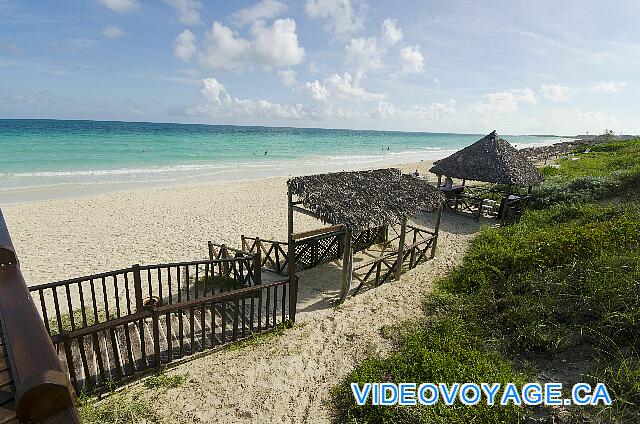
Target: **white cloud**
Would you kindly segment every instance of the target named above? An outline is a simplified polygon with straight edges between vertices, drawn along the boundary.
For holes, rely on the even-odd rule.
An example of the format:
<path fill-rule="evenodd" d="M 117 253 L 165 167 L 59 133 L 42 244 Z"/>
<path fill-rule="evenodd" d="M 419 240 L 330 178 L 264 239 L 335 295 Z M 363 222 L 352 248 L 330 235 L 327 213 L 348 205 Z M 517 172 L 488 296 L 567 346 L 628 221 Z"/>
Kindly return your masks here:
<path fill-rule="evenodd" d="M 197 51 L 196 41 L 196 37 L 190 30 L 185 30 L 177 36 L 174 41 L 174 55 L 178 58 L 186 62 L 188 62 L 191 58 Z"/>
<path fill-rule="evenodd" d="M 359 0 L 307 0 L 305 7 L 306 15 L 312 18 L 327 18 L 328 22 L 326 26 L 327 30 L 332 32 L 339 37 L 343 37 L 360 31 L 364 29 L 364 3 Z"/>
<path fill-rule="evenodd" d="M 378 69 L 383 67 L 382 58 L 386 50 L 379 45 L 375 37 L 359 37 L 351 40 L 349 44 L 345 46 L 345 57 L 347 63 L 355 65 L 356 69 L 360 72 L 370 69 Z"/>
<path fill-rule="evenodd" d="M 257 65 L 280 68 L 300 64 L 304 57 L 304 49 L 299 45 L 296 30 L 296 25 L 294 19 L 278 19 L 270 26 L 265 26 L 264 22 L 259 21 L 251 28 L 254 39 L 250 41 L 239 36 L 229 28 L 218 22 L 213 23 L 211 31 L 206 34 L 203 51 L 200 60 L 202 65 L 211 68 L 219 68 L 236 71 L 242 71 L 246 66 Z"/>
<path fill-rule="evenodd" d="M 382 33 L 383 39 L 387 45 L 395 45 L 403 39 L 403 33 L 401 29 L 397 25 L 397 20 L 388 18 L 383 21 L 382 26 Z"/>
<path fill-rule="evenodd" d="M 424 72 L 424 58 L 420 51 L 420 47 L 417 45 L 414 46 L 408 46 L 401 49 L 400 52 L 399 57 L 401 68 L 399 72 L 401 74 L 416 74 Z"/>
<path fill-rule="evenodd" d="M 239 37 L 229 28 L 218 22 L 214 22 L 210 31 L 206 33 L 201 63 L 205 66 L 211 68 L 220 68 L 230 70 L 239 70 L 245 67 L 248 60 L 249 52 L 249 42 L 243 38 Z"/>
<path fill-rule="evenodd" d="M 617 125 L 616 117 L 608 113 L 577 110 L 563 110 L 555 109 L 551 111 L 548 121 L 551 128 L 569 134 L 577 132 L 582 133 L 589 132 L 595 134 L 601 133 L 606 129 L 615 128 Z"/>
<path fill-rule="evenodd" d="M 204 115 L 217 118 L 224 117 L 238 117 L 236 116 L 267 118 L 272 119 L 297 119 L 302 117 L 303 105 L 297 104 L 292 106 L 275 103 L 266 100 L 244 99 L 233 97 L 229 94 L 223 84 L 219 82 L 216 78 L 211 77 L 202 80 L 202 86 L 201 93 L 204 103 L 196 107 L 187 110 L 187 114 L 192 115 Z"/>
<path fill-rule="evenodd" d="M 130 12 L 136 9 L 139 5 L 137 0 L 100 0 L 100 3 L 106 7 L 116 12 L 121 13 L 125 13 Z"/>
<path fill-rule="evenodd" d="M 164 0 L 168 5 L 172 7 L 175 11 L 179 22 L 188 25 L 196 25 L 202 23 L 201 18 L 200 11 L 202 7 L 200 0 Z"/>
<path fill-rule="evenodd" d="M 489 93 L 485 95 L 486 102 L 479 102 L 471 105 L 472 112 L 483 117 L 502 114 L 511 114 L 517 111 L 519 103 L 535 104 L 537 101 L 533 92 L 529 87 L 518 89 L 511 89 L 493 93 Z"/>
<path fill-rule="evenodd" d="M 266 26 L 261 22 L 257 22 L 251 30 L 255 38 L 251 45 L 255 57 L 260 64 L 270 67 L 281 67 L 285 66 L 296 65 L 302 62 L 305 53 L 303 48 L 299 45 L 296 30 L 296 24 L 294 20 L 289 18 L 275 20 L 272 26 Z"/>
<path fill-rule="evenodd" d="M 626 83 L 624 82 L 608 81 L 610 82 L 601 81 L 601 82 L 591 87 L 590 91 L 597 93 L 615 93 L 619 92 L 622 87 L 626 86 Z"/>
<path fill-rule="evenodd" d="M 105 27 L 101 30 L 101 34 L 105 37 L 111 39 L 115 39 L 121 37 L 125 35 L 125 32 L 119 27 L 114 25 L 110 25 Z"/>
<path fill-rule="evenodd" d="M 371 112 L 371 118 L 383 120 L 404 120 L 412 122 L 419 121 L 436 121 L 453 120 L 458 114 L 456 107 L 457 103 L 455 99 L 450 99 L 444 103 L 434 102 L 424 105 L 414 105 L 405 109 L 395 107 L 393 104 L 383 100 L 378 103 L 375 110 Z"/>
<path fill-rule="evenodd" d="M 317 80 L 311 82 L 306 82 L 305 86 L 306 92 L 310 95 L 312 99 L 316 101 L 323 102 L 327 100 L 329 95 L 328 90 Z"/>
<path fill-rule="evenodd" d="M 329 91 L 336 94 L 341 97 L 346 99 L 370 101 L 371 100 L 382 100 L 385 96 L 381 94 L 367 92 L 367 91 L 356 83 L 352 75 L 348 73 L 344 73 L 344 75 L 335 74 L 325 79 L 325 86 L 328 87 Z"/>
<path fill-rule="evenodd" d="M 236 25 L 241 26 L 254 23 L 259 20 L 271 19 L 281 15 L 287 8 L 286 4 L 273 0 L 263 0 L 249 7 L 243 8 L 234 13 L 230 17 L 231 19 Z"/>
<path fill-rule="evenodd" d="M 308 68 L 309 73 L 313 75 L 314 75 L 320 72 L 317 66 L 313 63 L 309 63 Z"/>
<path fill-rule="evenodd" d="M 579 89 L 566 86 L 559 84 L 543 84 L 540 89 L 542 96 L 546 98 L 555 102 L 567 102 L 575 95 L 579 92 Z"/>
<path fill-rule="evenodd" d="M 286 69 L 288 70 L 280 70 L 278 71 L 278 75 L 280 78 L 283 85 L 290 87 L 294 86 L 296 83 L 296 79 L 297 73 L 296 71 L 291 69 Z"/>

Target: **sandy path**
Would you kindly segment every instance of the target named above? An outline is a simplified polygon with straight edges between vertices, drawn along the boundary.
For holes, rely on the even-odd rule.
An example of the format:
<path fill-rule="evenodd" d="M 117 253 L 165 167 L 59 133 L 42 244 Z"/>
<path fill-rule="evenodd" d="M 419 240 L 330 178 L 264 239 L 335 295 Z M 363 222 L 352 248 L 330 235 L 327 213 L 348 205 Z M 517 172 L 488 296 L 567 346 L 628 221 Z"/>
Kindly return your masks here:
<path fill-rule="evenodd" d="M 438 257 L 403 275 L 400 281 L 391 283 L 350 298 L 338 308 L 331 308 L 339 287 L 335 265 L 328 265 L 301 273 L 300 278 L 302 311 L 298 317 L 300 326 L 287 331 L 279 337 L 236 350 L 218 352 L 176 367 L 170 373 L 189 373 L 189 380 L 182 387 L 170 390 L 160 397 L 158 404 L 161 413 L 171 421 L 235 423 L 240 422 L 330 422 L 332 417 L 330 389 L 337 384 L 369 353 L 386 353 L 390 347 L 388 341 L 381 336 L 382 327 L 420 317 L 422 297 L 431 290 L 433 282 L 458 261 L 477 227 L 476 222 L 447 215 L 441 232 Z"/>

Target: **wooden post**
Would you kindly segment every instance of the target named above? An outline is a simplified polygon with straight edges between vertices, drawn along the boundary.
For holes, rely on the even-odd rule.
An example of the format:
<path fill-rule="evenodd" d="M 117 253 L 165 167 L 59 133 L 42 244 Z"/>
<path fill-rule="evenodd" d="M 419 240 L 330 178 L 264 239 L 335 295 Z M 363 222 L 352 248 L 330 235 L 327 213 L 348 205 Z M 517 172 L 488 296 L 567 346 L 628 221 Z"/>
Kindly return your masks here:
<path fill-rule="evenodd" d="M 245 236 L 243 233 L 241 236 L 241 250 L 248 252 L 248 250 L 246 248 L 246 243 Z"/>
<path fill-rule="evenodd" d="M 430 256 L 432 260 L 435 256 L 437 242 L 439 233 L 439 229 L 441 221 L 442 211 L 443 208 L 441 204 L 437 211 L 436 225 L 435 226 L 434 233 L 435 233 Z"/>
<path fill-rule="evenodd" d="M 143 309 L 143 299 L 142 294 L 140 265 L 135 263 L 132 267 L 133 271 L 135 296 L 136 312 L 141 312 Z"/>
<path fill-rule="evenodd" d="M 289 186 L 288 189 L 288 256 L 288 268 L 287 272 L 289 279 L 289 284 L 290 288 L 289 295 L 289 319 L 293 322 L 295 322 L 297 299 L 297 287 L 298 281 L 295 274 L 296 270 L 295 245 L 295 241 L 293 239 L 294 225 L 293 212 L 294 214 L 293 205 L 293 195 Z"/>
<path fill-rule="evenodd" d="M 508 187 L 501 210 L 500 209 L 499 215 L 501 223 L 504 223 L 506 219 L 508 209 L 509 197 L 511 195 L 512 189 L 512 185 L 510 184 L 509 183 Z"/>
<path fill-rule="evenodd" d="M 413 233 L 413 238 L 411 251 L 410 262 L 409 267 L 410 269 L 414 267 L 414 263 L 416 254 L 416 249 L 415 245 L 417 240 L 417 232 L 414 228 Z"/>
<path fill-rule="evenodd" d="M 208 245 L 209 257 L 210 260 L 213 260 L 214 258 L 213 249 L 214 251 L 213 245 L 211 241 L 208 241 Z"/>
<path fill-rule="evenodd" d="M 261 269 L 262 265 L 261 256 L 261 246 L 260 248 L 261 243 L 259 238 L 256 238 L 256 252 L 254 258 L 255 276 L 255 280 L 254 284 L 261 284 Z"/>
<path fill-rule="evenodd" d="M 351 288 L 351 283 L 352 277 L 351 275 L 353 259 L 352 242 L 352 233 L 351 228 L 347 226 L 345 230 L 343 245 L 342 269 L 341 282 L 341 290 L 340 303 L 344 302 Z"/>
<path fill-rule="evenodd" d="M 225 244 L 222 244 L 220 248 L 220 258 L 223 259 L 227 259 L 228 255 L 228 252 Z M 223 273 L 227 278 L 230 274 L 229 263 L 225 260 L 223 263 Z"/>
<path fill-rule="evenodd" d="M 438 175 L 437 189 L 438 188 L 439 190 L 441 186 L 442 176 L 442 175 Z"/>
<path fill-rule="evenodd" d="M 401 227 L 401 230 L 399 238 L 398 255 L 396 263 L 395 275 L 395 279 L 399 281 L 402 271 L 402 265 L 404 253 L 405 240 L 406 236 L 407 217 L 403 216 Z"/>
<path fill-rule="evenodd" d="M 153 303 L 150 308 L 152 313 L 152 325 L 153 341 L 154 349 L 155 367 L 159 369 L 161 366 L 161 357 L 160 338 L 159 319 L 159 315 L 157 309 L 157 304 Z"/>

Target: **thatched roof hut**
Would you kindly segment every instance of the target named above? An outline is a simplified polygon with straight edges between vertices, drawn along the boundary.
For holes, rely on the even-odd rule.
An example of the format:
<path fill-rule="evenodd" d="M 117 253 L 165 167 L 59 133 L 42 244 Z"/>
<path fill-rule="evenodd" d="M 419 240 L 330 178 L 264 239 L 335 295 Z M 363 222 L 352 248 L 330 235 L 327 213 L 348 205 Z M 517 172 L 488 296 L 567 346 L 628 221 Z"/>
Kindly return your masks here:
<path fill-rule="evenodd" d="M 505 140 L 499 137 L 495 130 L 471 145 L 466 147 L 443 159 L 436 161 L 430 171 L 437 175 L 443 175 L 460 179 L 521 186 L 532 186 L 541 182 L 543 177 L 529 160 Z"/>
<path fill-rule="evenodd" d="M 368 171 L 340 172 L 291 178 L 287 183 L 292 194 L 299 197 L 304 207 L 325 223 L 336 224 L 343 224 L 354 230 L 360 230 L 372 227 L 402 222 L 403 217 L 416 215 L 422 210 L 434 210 L 439 208 L 444 199 L 443 195 L 435 188 L 423 180 L 404 174 L 398 169 L 380 169 Z"/>

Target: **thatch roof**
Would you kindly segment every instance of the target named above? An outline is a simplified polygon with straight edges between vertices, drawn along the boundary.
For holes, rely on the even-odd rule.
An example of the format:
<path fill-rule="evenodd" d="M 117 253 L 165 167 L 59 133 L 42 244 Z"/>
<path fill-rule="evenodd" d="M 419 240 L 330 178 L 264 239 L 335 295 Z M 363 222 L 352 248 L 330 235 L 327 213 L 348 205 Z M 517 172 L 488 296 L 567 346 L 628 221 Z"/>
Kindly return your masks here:
<path fill-rule="evenodd" d="M 529 160 L 505 140 L 500 138 L 494 130 L 493 132 L 472 144 L 446 158 L 436 161 L 430 171 L 435 174 L 461 179 L 522 186 L 528 186 L 540 183 L 544 179 Z"/>
<path fill-rule="evenodd" d="M 325 223 L 336 224 L 344 224 L 356 230 L 388 224 L 400 223 L 404 216 L 415 216 L 422 210 L 435 210 L 443 203 L 443 195 L 434 187 L 423 180 L 402 173 L 397 169 L 379 169 L 370 171 L 342 172 L 296 177 L 287 182 L 292 193 L 300 198 L 305 209 L 309 210 Z"/>

